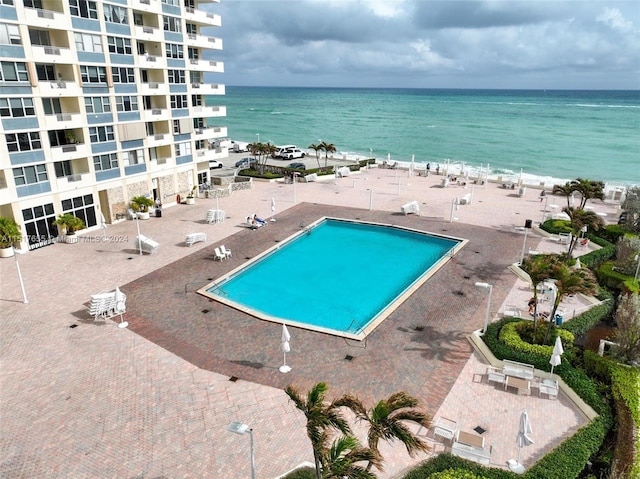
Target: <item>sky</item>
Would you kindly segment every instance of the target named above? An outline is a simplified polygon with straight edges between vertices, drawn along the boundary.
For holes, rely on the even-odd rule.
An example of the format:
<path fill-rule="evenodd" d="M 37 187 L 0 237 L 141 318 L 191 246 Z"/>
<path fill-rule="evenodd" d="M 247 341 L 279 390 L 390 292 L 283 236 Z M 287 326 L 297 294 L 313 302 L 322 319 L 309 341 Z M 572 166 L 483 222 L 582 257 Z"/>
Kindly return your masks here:
<path fill-rule="evenodd" d="M 544 89 L 640 89 L 640 1 L 522 0 L 497 1 L 486 0 L 220 0 L 220 3 L 205 4 L 204 8 L 222 16 L 222 27 L 205 30 L 204 34 L 219 37 L 223 42 L 223 51 L 214 53 L 211 58 L 225 63 L 225 74 L 213 80 L 231 86 L 294 86 L 327 87 Z"/>

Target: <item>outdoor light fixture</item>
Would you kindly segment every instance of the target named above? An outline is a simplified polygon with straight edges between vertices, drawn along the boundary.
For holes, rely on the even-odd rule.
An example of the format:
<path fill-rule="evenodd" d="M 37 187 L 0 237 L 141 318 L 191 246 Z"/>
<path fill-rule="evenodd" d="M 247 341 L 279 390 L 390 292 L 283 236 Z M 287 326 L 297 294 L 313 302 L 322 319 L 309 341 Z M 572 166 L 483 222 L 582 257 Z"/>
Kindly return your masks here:
<path fill-rule="evenodd" d="M 484 282 L 476 282 L 475 285 L 477 287 L 489 290 L 488 300 L 486 312 L 483 329 L 483 334 L 485 334 L 488 326 L 490 311 L 491 305 L 492 285 L 488 283 Z"/>
<path fill-rule="evenodd" d="M 232 422 L 227 426 L 227 430 L 236 434 L 243 435 L 248 433 L 250 437 L 250 450 L 251 472 L 251 479 L 255 479 L 256 475 L 255 474 L 254 447 L 252 428 L 248 425 L 240 422 Z"/>
<path fill-rule="evenodd" d="M 522 250 L 520 258 L 519 265 L 522 265 L 523 263 L 526 246 L 527 236 L 528 232 L 532 227 L 532 220 L 528 219 L 526 220 L 525 221 L 524 230 L 525 232 Z"/>

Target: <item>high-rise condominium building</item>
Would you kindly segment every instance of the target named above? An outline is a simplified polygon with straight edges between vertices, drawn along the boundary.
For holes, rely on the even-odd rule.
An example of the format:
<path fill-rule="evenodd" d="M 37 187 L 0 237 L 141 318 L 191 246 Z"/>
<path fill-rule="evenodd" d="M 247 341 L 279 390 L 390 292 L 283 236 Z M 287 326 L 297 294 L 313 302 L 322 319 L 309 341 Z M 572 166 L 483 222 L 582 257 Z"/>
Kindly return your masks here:
<path fill-rule="evenodd" d="M 182 0 L 0 0 L 0 217 L 11 217 L 22 227 L 23 237 L 20 247 L 32 249 L 52 243 L 58 233 L 53 223 L 59 214 L 70 213 L 82 219 L 88 227 L 100 226 L 103 214 L 107 224 L 124 218 L 132 198 L 143 195 L 169 204 L 209 179 L 209 161 L 227 156 L 227 149 L 215 141 L 226 136 L 226 127 L 220 125 L 227 113 L 216 97 L 224 94 L 224 85 L 207 81 L 223 72 L 223 63 L 216 61 L 216 52 L 222 50 L 222 40 L 212 35 L 222 19 L 214 13 L 216 1 Z"/>

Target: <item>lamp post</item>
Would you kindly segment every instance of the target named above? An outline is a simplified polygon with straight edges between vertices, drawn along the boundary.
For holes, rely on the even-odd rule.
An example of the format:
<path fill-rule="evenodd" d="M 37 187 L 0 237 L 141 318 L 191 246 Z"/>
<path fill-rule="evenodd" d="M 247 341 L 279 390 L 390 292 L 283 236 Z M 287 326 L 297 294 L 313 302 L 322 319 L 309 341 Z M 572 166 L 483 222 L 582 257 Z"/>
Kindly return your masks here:
<path fill-rule="evenodd" d="M 293 190 L 293 202 L 295 205 L 296 201 L 296 178 L 298 174 L 298 172 L 293 172 L 292 176 Z"/>
<path fill-rule="evenodd" d="M 256 133 L 257 139 L 257 143 L 260 143 L 260 134 L 258 133 Z"/>
<path fill-rule="evenodd" d="M 137 233 L 138 237 L 137 237 L 139 252 L 140 257 L 142 254 L 142 244 L 140 235 L 139 220 L 138 216 L 136 213 L 135 217 L 137 229 Z"/>
<path fill-rule="evenodd" d="M 549 196 L 545 195 L 545 202 L 543 212 L 542 221 L 541 219 L 541 224 L 544 223 L 546 215 L 548 202 Z"/>
<path fill-rule="evenodd" d="M 488 326 L 490 311 L 491 306 L 492 286 L 491 284 L 484 282 L 476 282 L 475 285 L 477 287 L 489 290 L 487 306 L 486 312 L 483 329 L 483 334 L 485 334 Z"/>
<path fill-rule="evenodd" d="M 23 297 L 23 303 L 28 305 L 28 301 L 25 288 L 22 277 L 20 268 L 19 266 L 18 257 L 19 253 L 21 255 L 25 253 L 23 250 L 14 248 L 14 255 L 16 266 L 17 271 Z M 636 275 L 637 277 L 637 272 Z"/>
<path fill-rule="evenodd" d="M 256 475 L 255 474 L 254 447 L 252 428 L 246 424 L 238 422 L 232 422 L 227 426 L 227 430 L 236 434 L 243 435 L 248 433 L 250 437 L 250 450 L 251 472 L 251 479 L 255 479 Z"/>
<path fill-rule="evenodd" d="M 640 254 L 639 254 L 635 256 L 635 260 L 637 260 L 637 265 L 634 277 L 634 280 L 637 284 L 640 268 Z"/>
<path fill-rule="evenodd" d="M 532 225 L 532 220 L 527 219 L 526 221 L 525 219 L 525 224 L 524 228 L 525 232 L 522 250 L 519 263 L 522 266 L 523 262 L 526 246 L 527 236 L 529 229 L 531 229 Z"/>

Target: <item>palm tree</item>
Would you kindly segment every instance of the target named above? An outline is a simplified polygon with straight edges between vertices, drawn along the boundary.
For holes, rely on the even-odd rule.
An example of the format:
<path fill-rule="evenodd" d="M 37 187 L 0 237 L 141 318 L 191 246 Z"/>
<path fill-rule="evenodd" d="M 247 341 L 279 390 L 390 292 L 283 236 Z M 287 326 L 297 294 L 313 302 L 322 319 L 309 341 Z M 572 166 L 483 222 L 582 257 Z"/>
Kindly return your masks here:
<path fill-rule="evenodd" d="M 325 168 L 327 167 L 328 157 L 328 153 L 333 153 L 337 151 L 335 146 L 334 144 L 323 141 L 320 145 L 323 151 L 325 151 Z"/>
<path fill-rule="evenodd" d="M 347 395 L 336 402 L 337 405 L 347 407 L 355 413 L 357 420 L 368 422 L 368 447 L 380 458 L 379 444 L 380 440 L 391 442 L 397 439 L 404 444 L 411 458 L 418 452 L 426 452 L 430 449 L 427 443 L 412 432 L 404 422 L 414 422 L 426 428 L 430 428 L 431 422 L 429 415 L 420 410 L 416 409 L 419 401 L 405 392 L 396 392 L 386 399 L 380 400 L 371 410 L 366 410 L 359 399 L 353 396 Z M 382 467 L 371 460 L 367 466 L 367 472 L 374 465 L 381 471 Z"/>
<path fill-rule="evenodd" d="M 578 269 L 570 268 L 566 263 L 558 262 L 553 266 L 550 277 L 555 280 L 556 295 L 551 313 L 549 319 L 549 324 L 543 342 L 544 345 L 548 341 L 558 307 L 563 298 L 568 295 L 580 293 L 591 295 L 596 293 L 597 289 L 597 282 L 590 270 L 584 268 Z"/>
<path fill-rule="evenodd" d="M 533 316 L 534 320 L 534 339 L 538 323 L 537 305 L 538 303 L 538 285 L 551 276 L 555 264 L 562 261 L 560 255 L 533 255 L 535 256 L 526 257 L 523 262 L 522 268 L 530 277 L 533 289 L 533 298 L 535 303 Z"/>
<path fill-rule="evenodd" d="M 571 195 L 573 191 L 572 186 L 570 182 L 566 182 L 565 185 L 554 185 L 552 190 L 552 194 L 561 194 L 565 196 L 567 201 L 567 208 L 571 207 L 570 200 Z"/>
<path fill-rule="evenodd" d="M 578 191 L 581 195 L 581 201 L 578 209 L 584 209 L 588 200 L 591 199 L 597 199 L 604 200 L 604 183 L 601 181 L 593 181 L 586 179 L 578 178 L 570 183 L 572 191 Z"/>
<path fill-rule="evenodd" d="M 569 216 L 572 230 L 572 239 L 568 251 L 568 258 L 570 258 L 579 238 L 579 237 L 581 231 L 586 225 L 587 229 L 598 230 L 605 225 L 601 217 L 594 212 L 593 211 L 569 207 L 567 207 L 562 210 Z"/>
<path fill-rule="evenodd" d="M 325 468 L 322 475 L 322 479 L 376 479 L 375 475 L 369 471 L 369 467 L 366 468 L 356 463 L 366 461 L 370 464 L 380 465 L 380 460 L 377 454 L 369 448 L 362 447 L 357 438 L 350 436 L 342 436 L 334 441 L 330 448 L 325 448 L 323 452 Z"/>
<path fill-rule="evenodd" d="M 331 428 L 339 430 L 344 435 L 351 435 L 351 430 L 347 422 L 340 412 L 338 407 L 334 402 L 327 404 L 325 399 L 328 388 L 327 383 L 321 382 L 314 385 L 308 392 L 305 400 L 294 386 L 290 385 L 286 387 L 285 392 L 298 409 L 304 413 L 307 419 L 307 434 L 311 442 L 315 462 L 317 479 L 322 479 L 321 473 L 324 465 L 325 465 L 323 452 L 325 448 L 327 430 Z"/>
<path fill-rule="evenodd" d="M 321 144 L 317 144 L 313 143 L 308 146 L 309 149 L 313 149 L 315 151 L 317 163 L 318 163 L 318 168 L 321 168 L 318 152 L 322 150 L 323 148 Z"/>

